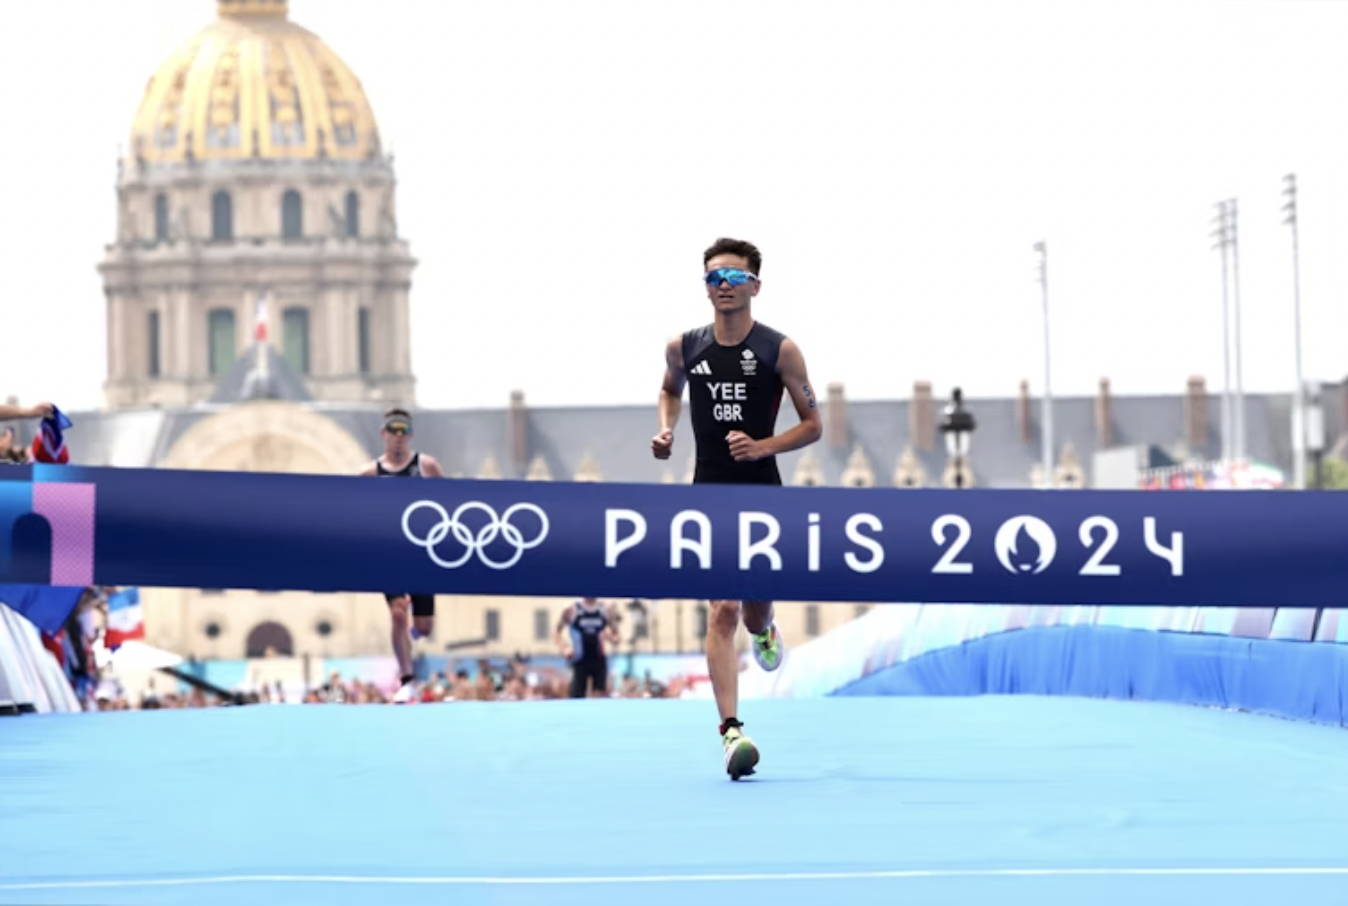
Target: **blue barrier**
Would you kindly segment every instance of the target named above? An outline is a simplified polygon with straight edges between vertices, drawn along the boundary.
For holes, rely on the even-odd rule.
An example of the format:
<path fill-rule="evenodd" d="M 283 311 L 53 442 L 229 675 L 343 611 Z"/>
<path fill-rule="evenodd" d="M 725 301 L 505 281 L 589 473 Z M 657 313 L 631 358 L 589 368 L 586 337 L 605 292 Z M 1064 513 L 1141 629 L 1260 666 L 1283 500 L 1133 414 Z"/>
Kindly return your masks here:
<path fill-rule="evenodd" d="M 1106 626 L 1051 626 L 1005 632 L 933 651 L 872 673 L 837 690 L 835 695 L 930 695 L 1045 694 L 1177 702 L 1254 711 L 1348 726 L 1348 646 L 1343 645 L 1149 631 Z"/>
<path fill-rule="evenodd" d="M 1348 494 L 1247 491 L 1197 494 L 1091 491 L 982 491 L 596 484 L 457 480 L 397 482 L 341 477 L 43 466 L 9 468 L 0 473 L 0 582 L 362 591 L 397 590 L 469 594 L 630 596 L 802 600 L 1081 604 L 1203 604 L 1273 606 L 1337 606 L 1348 601 Z"/>

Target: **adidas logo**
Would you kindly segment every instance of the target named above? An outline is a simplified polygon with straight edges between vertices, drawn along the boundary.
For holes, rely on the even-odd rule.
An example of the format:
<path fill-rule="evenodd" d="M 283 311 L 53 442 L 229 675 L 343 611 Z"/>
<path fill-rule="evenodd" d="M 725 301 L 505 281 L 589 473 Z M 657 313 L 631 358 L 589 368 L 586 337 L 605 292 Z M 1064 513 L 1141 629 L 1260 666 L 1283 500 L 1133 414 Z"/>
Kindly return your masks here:
<path fill-rule="evenodd" d="M 712 372 L 709 362 L 705 360 L 703 360 L 690 369 L 690 373 L 701 375 L 710 376 Z"/>

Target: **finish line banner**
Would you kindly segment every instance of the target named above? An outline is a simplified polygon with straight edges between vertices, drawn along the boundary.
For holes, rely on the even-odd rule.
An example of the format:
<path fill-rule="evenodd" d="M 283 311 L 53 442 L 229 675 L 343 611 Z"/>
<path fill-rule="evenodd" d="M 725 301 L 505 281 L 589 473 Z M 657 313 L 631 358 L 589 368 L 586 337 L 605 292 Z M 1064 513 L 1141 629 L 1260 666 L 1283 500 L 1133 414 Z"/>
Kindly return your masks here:
<path fill-rule="evenodd" d="M 0 583 L 107 585 L 567 596 L 575 595 L 835 601 L 1291 606 L 1348 606 L 1348 495 L 1331 492 L 1196 492 L 843 489 L 450 480 L 371 480 L 367 478 L 36 465 L 0 468 Z"/>

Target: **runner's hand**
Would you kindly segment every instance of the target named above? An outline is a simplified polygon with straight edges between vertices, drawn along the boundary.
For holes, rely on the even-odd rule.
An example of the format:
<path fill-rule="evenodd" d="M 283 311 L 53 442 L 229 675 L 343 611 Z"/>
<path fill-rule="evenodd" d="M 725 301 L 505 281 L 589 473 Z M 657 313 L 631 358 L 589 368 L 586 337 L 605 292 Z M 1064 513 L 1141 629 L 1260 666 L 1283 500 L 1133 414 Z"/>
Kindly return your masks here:
<path fill-rule="evenodd" d="M 660 432 L 652 438 L 651 445 L 652 452 L 654 457 L 659 460 L 665 460 L 670 458 L 673 441 L 673 432 L 669 430 L 665 430 Z"/>
<path fill-rule="evenodd" d="M 732 459 L 738 462 L 751 462 L 764 458 L 766 452 L 762 447 L 761 443 L 740 431 L 732 431 L 726 436 Z"/>

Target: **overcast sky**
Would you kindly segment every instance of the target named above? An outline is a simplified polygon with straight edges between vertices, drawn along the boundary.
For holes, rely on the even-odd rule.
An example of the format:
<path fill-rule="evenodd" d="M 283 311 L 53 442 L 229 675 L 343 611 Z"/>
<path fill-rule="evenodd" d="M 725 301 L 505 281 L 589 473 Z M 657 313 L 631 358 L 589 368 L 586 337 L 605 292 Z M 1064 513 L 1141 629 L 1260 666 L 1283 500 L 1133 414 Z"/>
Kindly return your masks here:
<path fill-rule="evenodd" d="M 1104 375 L 1119 394 L 1181 391 L 1190 373 L 1222 384 L 1220 268 L 1208 236 L 1214 201 L 1239 197 L 1246 389 L 1285 390 L 1294 382 L 1290 240 L 1278 214 L 1281 175 L 1295 170 L 1301 184 L 1306 375 L 1340 381 L 1348 372 L 1348 128 L 1348 5 L 1316 2 L 861 2 L 558 0 L 291 0 L 291 18 L 323 37 L 362 78 L 399 176 L 400 227 L 420 262 L 412 287 L 413 363 L 423 407 L 500 406 L 517 387 L 536 405 L 654 402 L 664 339 L 710 318 L 700 282 L 701 250 L 719 234 L 751 238 L 765 253 L 757 317 L 798 340 L 817 386 L 841 380 L 852 398 L 906 397 L 915 378 L 978 396 L 1010 396 L 1023 376 L 1042 389 L 1041 319 L 1033 242 L 1048 240 L 1054 383 L 1056 393 L 1089 394 Z M 114 167 L 146 80 L 172 49 L 216 16 L 213 0 L 5 3 L 7 39 L 0 63 L 6 120 L 0 150 L 5 189 L 0 229 L 0 392 L 75 409 L 101 405 L 106 366 L 104 304 L 95 264 L 114 233 Z"/>

